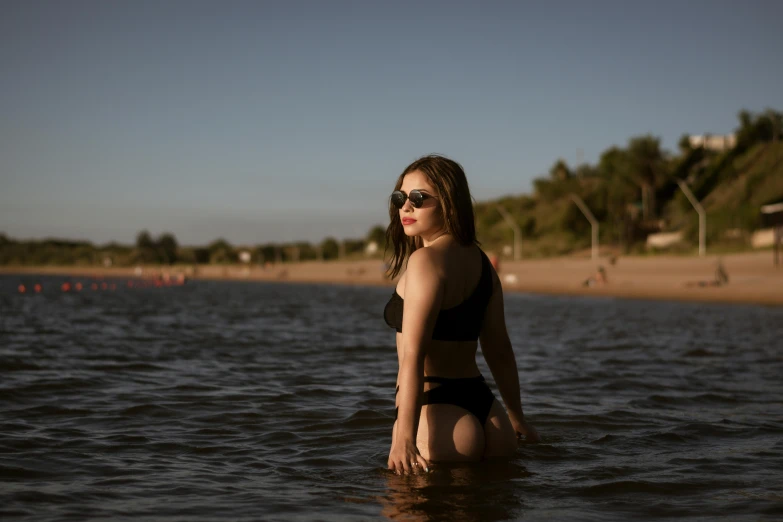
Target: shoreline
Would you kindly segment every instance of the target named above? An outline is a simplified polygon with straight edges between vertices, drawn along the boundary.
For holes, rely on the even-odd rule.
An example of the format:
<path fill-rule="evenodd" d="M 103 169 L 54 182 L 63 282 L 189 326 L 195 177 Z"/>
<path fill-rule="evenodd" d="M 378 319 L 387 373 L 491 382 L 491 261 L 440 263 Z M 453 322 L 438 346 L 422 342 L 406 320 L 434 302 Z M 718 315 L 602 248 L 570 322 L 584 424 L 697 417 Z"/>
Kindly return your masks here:
<path fill-rule="evenodd" d="M 769 252 L 753 252 L 719 256 L 693 257 L 658 256 L 654 257 L 620 257 L 613 265 L 609 259 L 602 258 L 595 262 L 585 257 L 567 257 L 514 261 L 501 260 L 499 273 L 505 292 L 584 297 L 607 297 L 632 299 L 753 304 L 783 306 L 783 266 L 774 268 Z M 189 279 L 295 283 L 336 284 L 367 286 L 385 286 L 391 288 L 396 283 L 384 278 L 381 259 L 366 260 L 287 263 L 268 267 L 231 265 L 181 266 L 144 266 L 140 275 L 136 267 L 42 266 L 0 266 L 0 275 L 51 275 L 77 277 L 142 279 L 159 277 L 165 273 L 173 275 L 184 273 Z M 598 266 L 604 267 L 608 283 L 587 287 L 583 286 L 584 281 L 596 274 Z M 719 258 L 729 278 L 728 284 L 712 287 Z"/>

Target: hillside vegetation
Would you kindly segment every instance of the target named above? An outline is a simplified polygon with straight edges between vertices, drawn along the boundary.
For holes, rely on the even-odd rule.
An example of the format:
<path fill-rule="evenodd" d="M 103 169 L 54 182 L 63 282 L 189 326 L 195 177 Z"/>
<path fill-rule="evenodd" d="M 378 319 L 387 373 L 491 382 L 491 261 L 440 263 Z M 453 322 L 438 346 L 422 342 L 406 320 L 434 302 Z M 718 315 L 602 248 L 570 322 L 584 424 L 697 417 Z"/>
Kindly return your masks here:
<path fill-rule="evenodd" d="M 682 231 L 685 239 L 674 248 L 687 252 L 698 244 L 698 215 L 678 185 L 677 180 L 685 181 L 707 212 L 707 243 L 741 249 L 747 246 L 752 232 L 762 226 L 760 209 L 762 205 L 783 201 L 783 141 L 781 135 L 783 120 L 780 113 L 769 111 L 760 114 L 740 113 L 735 146 L 729 150 L 717 151 L 691 146 L 687 136 L 682 137 L 676 155 L 661 149 L 659 138 L 647 135 L 631 138 L 625 148 L 612 147 L 602 154 L 597 165 L 582 164 L 572 168 L 560 159 L 550 169 L 549 176 L 534 180 L 534 194 L 511 196 L 476 204 L 478 236 L 487 249 L 496 249 L 513 243 L 513 232 L 497 207 L 502 206 L 518 224 L 522 235 L 522 256 L 527 257 L 561 255 L 588 248 L 591 243 L 591 225 L 574 202 L 573 195 L 580 197 L 598 220 L 600 243 L 614 251 L 637 252 L 644 250 L 647 235 L 654 232 Z"/>

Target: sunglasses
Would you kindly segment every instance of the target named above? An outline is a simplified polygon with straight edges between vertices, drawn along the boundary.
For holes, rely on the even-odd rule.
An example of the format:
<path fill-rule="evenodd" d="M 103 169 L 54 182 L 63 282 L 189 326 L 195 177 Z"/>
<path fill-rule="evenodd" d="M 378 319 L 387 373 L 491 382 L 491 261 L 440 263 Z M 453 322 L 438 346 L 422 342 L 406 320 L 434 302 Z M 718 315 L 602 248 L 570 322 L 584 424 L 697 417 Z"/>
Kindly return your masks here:
<path fill-rule="evenodd" d="M 391 196 L 391 202 L 397 209 L 401 209 L 404 205 L 406 200 L 410 200 L 413 207 L 417 208 L 421 208 L 425 200 L 430 198 L 437 199 L 433 196 L 421 192 L 417 189 L 412 189 L 408 195 L 402 191 L 394 191 Z"/>

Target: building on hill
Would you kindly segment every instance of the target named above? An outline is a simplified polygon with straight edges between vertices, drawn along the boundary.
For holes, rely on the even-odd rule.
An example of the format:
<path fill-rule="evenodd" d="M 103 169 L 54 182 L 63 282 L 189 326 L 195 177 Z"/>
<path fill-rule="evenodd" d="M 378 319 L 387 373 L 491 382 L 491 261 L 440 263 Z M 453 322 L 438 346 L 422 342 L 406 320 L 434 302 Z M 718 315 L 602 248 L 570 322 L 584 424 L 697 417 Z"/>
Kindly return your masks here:
<path fill-rule="evenodd" d="M 706 149 L 720 152 L 728 150 L 736 146 L 736 135 L 732 133 L 733 134 L 721 135 L 714 135 L 710 134 L 698 135 L 690 135 L 688 138 L 689 143 L 692 148 L 697 148 L 702 147 Z"/>

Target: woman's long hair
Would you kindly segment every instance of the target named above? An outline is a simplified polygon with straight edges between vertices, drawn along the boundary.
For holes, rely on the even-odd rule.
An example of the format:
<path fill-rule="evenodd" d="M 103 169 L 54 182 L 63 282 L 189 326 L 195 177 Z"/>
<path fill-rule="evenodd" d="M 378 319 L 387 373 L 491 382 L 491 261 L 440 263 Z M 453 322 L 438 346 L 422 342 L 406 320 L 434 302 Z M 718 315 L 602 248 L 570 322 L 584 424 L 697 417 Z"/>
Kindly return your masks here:
<path fill-rule="evenodd" d="M 413 162 L 403 171 L 396 182 L 394 190 L 400 190 L 405 175 L 415 171 L 420 171 L 426 176 L 429 182 L 437 191 L 440 212 L 444 219 L 445 233 L 451 234 L 461 245 L 477 244 L 474 219 L 473 204 L 464 170 L 457 162 L 440 155 L 427 155 Z M 405 234 L 399 215 L 399 210 L 389 201 L 390 223 L 386 231 L 386 249 L 392 247 L 393 253 L 390 266 L 386 273 L 392 280 L 399 274 L 407 258 L 422 245 L 419 237 L 410 237 Z"/>

